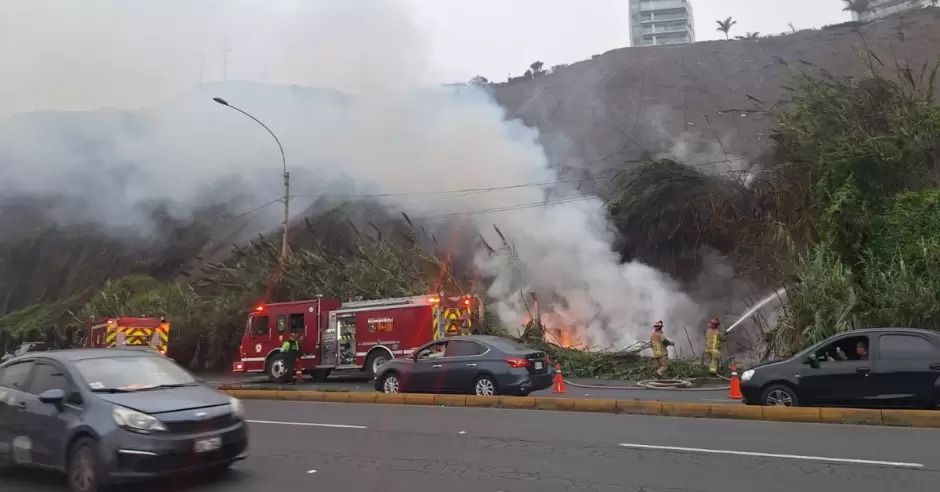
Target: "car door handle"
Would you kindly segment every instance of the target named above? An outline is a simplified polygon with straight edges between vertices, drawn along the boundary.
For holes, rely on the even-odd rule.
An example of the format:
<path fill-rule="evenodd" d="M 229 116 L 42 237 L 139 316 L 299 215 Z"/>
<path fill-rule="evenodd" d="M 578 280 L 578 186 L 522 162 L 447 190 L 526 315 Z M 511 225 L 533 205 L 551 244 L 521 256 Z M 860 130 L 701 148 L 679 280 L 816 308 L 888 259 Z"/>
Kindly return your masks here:
<path fill-rule="evenodd" d="M 436 364 L 432 365 L 432 368 L 440 368 L 443 366 L 440 364 Z"/>
<path fill-rule="evenodd" d="M 469 363 L 465 365 L 467 366 L 465 367 L 477 367 L 477 364 L 473 363 Z"/>
<path fill-rule="evenodd" d="M 866 373 L 866 374 L 870 372 L 870 368 L 866 367 L 858 367 L 856 370 L 857 373 Z"/>
<path fill-rule="evenodd" d="M 938 364 L 933 364 L 929 365 L 929 369 L 934 370 L 940 370 L 940 363 L 936 363 Z"/>

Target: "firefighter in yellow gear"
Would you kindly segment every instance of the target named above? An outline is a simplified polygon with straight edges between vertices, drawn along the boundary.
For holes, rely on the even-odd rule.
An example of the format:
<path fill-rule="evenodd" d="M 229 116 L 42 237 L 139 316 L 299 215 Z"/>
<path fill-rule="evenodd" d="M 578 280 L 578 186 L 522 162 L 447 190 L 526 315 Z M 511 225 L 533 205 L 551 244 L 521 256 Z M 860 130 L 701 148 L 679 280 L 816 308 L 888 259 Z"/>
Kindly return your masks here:
<path fill-rule="evenodd" d="M 709 321 L 705 336 L 705 353 L 709 361 L 709 373 L 713 375 L 717 375 L 720 361 L 720 355 L 721 345 L 726 339 L 726 334 L 720 328 L 720 320 L 716 317 Z"/>
<path fill-rule="evenodd" d="M 665 377 L 669 367 L 669 361 L 667 347 L 675 344 L 662 334 L 663 322 L 658 320 L 653 326 L 654 330 L 651 336 L 650 342 L 654 364 L 655 371 L 660 378 Z"/>

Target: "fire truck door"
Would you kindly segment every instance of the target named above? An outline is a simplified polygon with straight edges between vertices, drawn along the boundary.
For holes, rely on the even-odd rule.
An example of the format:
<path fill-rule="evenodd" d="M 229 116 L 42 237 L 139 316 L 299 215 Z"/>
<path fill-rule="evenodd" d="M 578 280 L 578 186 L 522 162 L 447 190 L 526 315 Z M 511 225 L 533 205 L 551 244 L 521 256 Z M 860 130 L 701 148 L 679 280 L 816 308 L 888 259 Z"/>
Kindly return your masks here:
<path fill-rule="evenodd" d="M 345 366 L 356 365 L 357 340 L 356 339 L 356 315 L 337 317 L 338 353 L 338 365 Z"/>
<path fill-rule="evenodd" d="M 334 314 L 331 313 L 327 327 L 322 331 L 320 340 L 321 354 L 322 359 L 319 365 L 334 367 L 338 364 L 338 351 L 337 320 Z"/>

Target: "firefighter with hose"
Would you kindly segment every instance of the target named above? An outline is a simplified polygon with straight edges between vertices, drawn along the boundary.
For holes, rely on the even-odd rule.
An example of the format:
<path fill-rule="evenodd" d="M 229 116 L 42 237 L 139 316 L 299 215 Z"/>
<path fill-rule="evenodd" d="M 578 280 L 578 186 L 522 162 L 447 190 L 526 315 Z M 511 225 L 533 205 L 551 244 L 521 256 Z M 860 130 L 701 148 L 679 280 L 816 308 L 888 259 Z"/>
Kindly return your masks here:
<path fill-rule="evenodd" d="M 653 325 L 654 330 L 651 336 L 650 343 L 656 373 L 660 378 L 664 378 L 669 368 L 669 363 L 667 347 L 675 344 L 667 338 L 662 332 L 663 325 L 663 321 L 658 321 Z"/>
<path fill-rule="evenodd" d="M 721 331 L 720 326 L 720 321 L 717 317 L 710 320 L 707 327 L 705 335 L 705 354 L 709 361 L 708 371 L 710 375 L 718 376 L 718 369 L 720 361 L 720 353 L 721 345 L 726 339 L 726 332 Z"/>

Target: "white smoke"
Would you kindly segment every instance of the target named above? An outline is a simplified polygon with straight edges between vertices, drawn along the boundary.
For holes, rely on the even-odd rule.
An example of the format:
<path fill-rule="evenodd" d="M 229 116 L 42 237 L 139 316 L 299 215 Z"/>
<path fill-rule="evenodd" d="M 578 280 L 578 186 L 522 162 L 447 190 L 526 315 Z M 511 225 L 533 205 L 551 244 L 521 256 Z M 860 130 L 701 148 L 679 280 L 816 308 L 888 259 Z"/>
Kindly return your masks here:
<path fill-rule="evenodd" d="M 533 129 L 506 120 L 505 112 L 484 92 L 471 88 L 416 89 L 433 76 L 426 39 L 411 20 L 406 1 L 374 0 L 351 2 L 178 0 L 126 2 L 117 0 L 45 1 L 41 13 L 32 0 L 15 0 L 4 6 L 18 18 L 16 31 L 0 33 L 0 55 L 15 62 L 0 83 L 0 107 L 27 109 L 81 109 L 99 107 L 155 107 L 146 110 L 22 115 L 0 123 L 0 191 L 84 199 L 83 208 L 60 209 L 61 219 L 94 220 L 120 226 L 145 225 L 146 217 L 132 212 L 147 200 L 171 199 L 179 216 L 209 203 L 226 203 L 236 194 L 245 203 L 263 204 L 280 196 L 280 156 L 270 136 L 254 122 L 210 100 L 219 95 L 265 122 L 282 140 L 293 179 L 295 212 L 324 194 L 337 193 L 337 183 L 352 179 L 358 193 L 393 195 L 379 198 L 387 208 L 405 211 L 423 223 L 468 225 L 469 231 L 482 231 L 488 243 L 499 244 L 492 227 L 495 223 L 513 245 L 514 254 L 478 255 L 477 264 L 492 281 L 489 293 L 498 300 L 497 313 L 508 326 L 521 326 L 528 317 L 519 297 L 533 291 L 539 295 L 546 324 L 578 330 L 577 341 L 593 346 L 621 346 L 647 337 L 650 324 L 662 318 L 668 326 L 695 325 L 704 315 L 667 275 L 639 263 L 620 265 L 611 245 L 614 237 L 601 199 L 582 196 L 567 184 L 537 185 L 559 181 Z M 339 91 L 228 82 L 209 84 L 184 91 L 207 65 L 219 69 L 219 60 L 202 66 L 203 50 L 224 48 L 230 42 L 229 71 L 256 80 L 333 88 Z M 28 30 L 51 34 L 36 45 L 24 45 Z M 258 213 L 270 213 L 269 228 L 277 227 L 275 206 Z M 474 242 L 476 234 L 467 232 L 458 240 Z"/>

